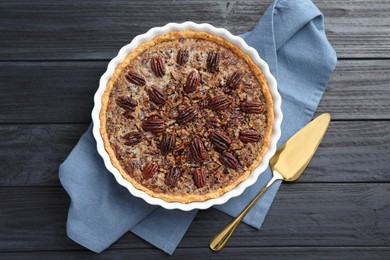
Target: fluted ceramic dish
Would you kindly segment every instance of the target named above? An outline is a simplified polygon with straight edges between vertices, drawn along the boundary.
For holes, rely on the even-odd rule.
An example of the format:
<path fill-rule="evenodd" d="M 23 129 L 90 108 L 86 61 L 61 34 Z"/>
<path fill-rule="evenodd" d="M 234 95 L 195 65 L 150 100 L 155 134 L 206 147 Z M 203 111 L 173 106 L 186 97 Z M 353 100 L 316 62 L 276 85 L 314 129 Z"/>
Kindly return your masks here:
<path fill-rule="evenodd" d="M 135 37 L 129 44 L 122 47 L 116 57 L 109 62 L 107 69 L 100 79 L 99 87 L 94 97 L 94 107 L 92 112 L 93 128 L 93 134 L 97 143 L 97 149 L 102 158 L 107 169 L 112 173 L 119 184 L 128 189 L 132 195 L 141 198 L 151 205 L 158 205 L 167 209 L 177 209 L 185 211 L 189 211 L 195 209 L 206 209 L 215 205 L 223 204 L 232 198 L 241 195 L 247 187 L 252 186 L 268 166 L 270 159 L 276 151 L 276 146 L 281 134 L 280 127 L 282 119 L 281 104 L 281 98 L 277 90 L 277 82 L 270 72 L 269 68 L 266 62 L 262 60 L 256 50 L 246 44 L 244 40 L 239 37 L 233 35 L 225 29 L 220 28 L 216 28 L 209 24 L 198 24 L 191 22 L 179 23 L 170 23 L 162 27 L 156 27 L 151 29 L 146 33 Z M 268 83 L 269 89 L 273 99 L 274 109 L 274 123 L 269 148 L 259 165 L 252 172 L 248 178 L 231 190 L 223 194 L 219 197 L 200 202 L 183 203 L 175 202 L 168 202 L 158 198 L 153 197 L 142 191 L 135 188 L 130 182 L 123 178 L 119 171 L 113 165 L 108 154 L 105 149 L 100 131 L 100 120 L 99 116 L 102 104 L 101 100 L 108 81 L 119 63 L 124 60 L 128 53 L 143 43 L 159 35 L 172 31 L 179 31 L 181 30 L 191 30 L 205 32 L 221 37 L 227 41 L 239 47 L 243 52 L 247 53 L 260 68 Z"/>

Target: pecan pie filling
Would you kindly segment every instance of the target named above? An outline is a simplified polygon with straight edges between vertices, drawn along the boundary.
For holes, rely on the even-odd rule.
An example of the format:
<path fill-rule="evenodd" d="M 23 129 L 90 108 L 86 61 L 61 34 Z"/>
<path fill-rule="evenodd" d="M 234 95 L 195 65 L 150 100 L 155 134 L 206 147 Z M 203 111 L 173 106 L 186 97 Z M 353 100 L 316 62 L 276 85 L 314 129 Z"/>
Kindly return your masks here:
<path fill-rule="evenodd" d="M 165 33 L 140 46 L 128 55 L 126 59 L 120 63 L 108 83 L 102 102 L 102 111 L 100 116 L 102 124 L 101 131 L 106 149 L 114 165 L 129 182 L 150 195 L 169 201 L 183 202 L 202 201 L 219 196 L 232 189 L 248 177 L 250 173 L 261 161 L 268 148 L 273 122 L 273 105 L 266 81 L 261 71 L 248 56 L 233 45 L 218 37 L 205 33 L 190 31 Z"/>

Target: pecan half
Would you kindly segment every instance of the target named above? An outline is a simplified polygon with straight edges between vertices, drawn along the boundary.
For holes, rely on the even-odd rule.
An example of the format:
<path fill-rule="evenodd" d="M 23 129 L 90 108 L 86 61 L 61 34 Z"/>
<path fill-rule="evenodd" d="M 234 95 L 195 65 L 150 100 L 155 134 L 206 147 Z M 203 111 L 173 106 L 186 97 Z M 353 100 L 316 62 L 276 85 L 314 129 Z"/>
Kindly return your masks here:
<path fill-rule="evenodd" d="M 167 174 L 166 172 L 165 179 L 165 184 L 171 187 L 177 186 L 176 185 L 181 175 L 181 172 L 179 168 L 177 167 L 173 167 Z"/>
<path fill-rule="evenodd" d="M 257 142 L 261 140 L 261 134 L 256 131 L 252 129 L 244 129 L 246 130 L 241 130 L 239 134 L 239 138 L 242 142 L 246 143 L 253 142 Z"/>
<path fill-rule="evenodd" d="M 220 53 L 218 52 L 212 51 L 208 53 L 207 64 L 207 69 L 210 73 L 214 73 L 218 70 L 220 58 Z"/>
<path fill-rule="evenodd" d="M 186 123 L 192 120 L 197 116 L 198 112 L 195 107 L 191 106 L 189 106 L 179 113 L 178 118 L 177 116 L 176 120 L 179 124 Z"/>
<path fill-rule="evenodd" d="M 223 151 L 229 148 L 230 144 L 231 144 L 231 140 L 227 135 L 220 132 L 215 131 L 211 133 L 210 132 L 209 138 L 214 147 L 217 151 Z"/>
<path fill-rule="evenodd" d="M 193 174 L 194 181 L 196 185 L 199 188 L 203 188 L 201 187 L 205 186 L 206 182 L 205 170 L 202 166 L 202 168 L 195 168 Z"/>
<path fill-rule="evenodd" d="M 176 140 L 175 136 L 171 134 L 164 134 L 160 142 L 160 150 L 161 154 L 165 156 L 166 155 L 173 150 L 175 146 Z"/>
<path fill-rule="evenodd" d="M 163 77 L 165 74 L 165 66 L 163 61 L 161 57 L 153 57 L 151 60 L 151 68 L 154 74 L 158 77 Z"/>
<path fill-rule="evenodd" d="M 197 88 L 200 82 L 200 76 L 198 72 L 197 71 L 193 71 L 188 75 L 186 83 L 184 87 L 184 91 L 188 93 L 190 93 L 194 92 Z"/>
<path fill-rule="evenodd" d="M 165 124 L 164 120 L 156 118 L 152 118 L 154 119 L 148 119 L 142 122 L 142 127 L 147 131 L 149 131 L 155 133 L 159 133 L 163 132 L 165 128 L 164 124 Z"/>
<path fill-rule="evenodd" d="M 264 106 L 262 102 L 258 101 L 244 101 L 240 104 L 240 108 L 243 112 L 250 113 L 258 114 L 263 112 L 264 110 Z"/>
<path fill-rule="evenodd" d="M 226 83 L 227 86 L 233 89 L 237 89 L 239 86 L 244 75 L 243 71 L 237 70 L 229 77 Z"/>
<path fill-rule="evenodd" d="M 150 99 L 155 103 L 158 105 L 164 105 L 167 99 L 167 95 L 157 86 L 156 85 L 152 85 L 147 91 L 148 94 Z"/>
<path fill-rule="evenodd" d="M 203 143 L 198 137 L 193 137 L 189 145 L 190 150 L 192 159 L 195 161 L 200 163 L 207 159 L 207 153 Z"/>
<path fill-rule="evenodd" d="M 134 145 L 139 143 L 140 142 L 141 142 L 143 135 L 141 132 L 132 132 L 124 135 L 123 138 L 124 139 L 126 140 L 124 144 L 127 145 Z"/>
<path fill-rule="evenodd" d="M 148 162 L 145 166 L 143 170 L 142 171 L 142 176 L 144 179 L 148 179 L 152 177 L 158 169 L 158 165 L 152 162 Z"/>
<path fill-rule="evenodd" d="M 179 51 L 178 51 L 176 59 L 178 65 L 179 64 L 181 66 L 188 62 L 189 58 L 189 51 L 186 49 L 182 50 L 184 49 L 179 49 Z"/>
<path fill-rule="evenodd" d="M 125 76 L 126 80 L 136 85 L 141 86 L 145 85 L 146 83 L 145 79 L 139 74 L 133 71 L 129 70 Z"/>
<path fill-rule="evenodd" d="M 129 96 L 119 96 L 115 101 L 117 105 L 126 110 L 129 110 L 134 111 L 136 106 L 138 105 L 138 102 L 134 99 Z"/>
<path fill-rule="evenodd" d="M 222 154 L 221 152 L 219 159 L 222 164 L 228 167 L 233 169 L 237 169 L 238 164 L 238 160 L 230 153 L 226 151 L 225 150 Z"/>
<path fill-rule="evenodd" d="M 216 96 L 211 99 L 208 104 L 209 109 L 217 111 L 219 110 L 223 110 L 229 107 L 230 106 L 230 102 L 228 100 L 226 96 L 222 95 L 218 96 Z"/>

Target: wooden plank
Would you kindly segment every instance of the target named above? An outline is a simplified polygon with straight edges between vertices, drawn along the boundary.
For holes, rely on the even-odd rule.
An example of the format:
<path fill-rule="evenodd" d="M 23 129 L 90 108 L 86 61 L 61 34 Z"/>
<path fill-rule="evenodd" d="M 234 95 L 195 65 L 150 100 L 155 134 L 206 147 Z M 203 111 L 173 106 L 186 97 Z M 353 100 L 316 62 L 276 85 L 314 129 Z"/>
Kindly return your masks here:
<path fill-rule="evenodd" d="M 0 35 L 0 60 L 45 60 L 110 59 L 115 56 L 120 47 L 130 42 L 133 37 L 146 31 L 155 26 L 161 26 L 169 22 L 182 22 L 187 20 L 210 23 L 218 27 L 223 27 L 235 34 L 243 33 L 252 30 L 272 0 L 228 1 L 210 0 L 206 2 L 197 0 L 173 1 L 127 1 L 119 0 L 107 2 L 103 1 L 94 1 L 93 5 L 84 1 L 76 0 L 53 4 L 48 0 L 36 2 L 20 0 L 16 1 L 1 1 L 0 6 Z M 314 1 L 326 17 L 325 24 L 328 36 L 340 58 L 361 57 L 377 58 L 390 57 L 390 18 L 388 14 L 390 6 L 389 1 L 383 0 L 372 3 L 368 1 L 352 1 L 346 0 L 320 1 Z"/>
<path fill-rule="evenodd" d="M 26 0 L 4 2 L 0 3 L 0 22 L 3 26 L 0 30 L 1 37 L 0 42 L 0 60 L 28 60 L 88 59 L 108 59 L 114 57 L 121 47 L 131 41 L 136 35 L 144 33 L 151 28 L 157 26 L 162 26 L 170 22 L 183 22 L 187 20 L 200 23 L 207 22 L 219 27 L 224 27 L 237 34 L 252 29 L 271 1 L 263 1 L 259 5 L 258 1 L 238 2 L 211 0 L 207 1 L 161 1 L 157 0 L 149 1 L 112 1 L 108 3 L 104 1 L 94 1 L 93 5 L 84 1 L 76 0 L 53 4 L 49 1 L 42 1 L 33 4 Z"/>
<path fill-rule="evenodd" d="M 1 91 L 0 100 L 0 122 L 36 123 L 57 122 L 57 123 L 69 121 L 78 122 L 90 122 L 93 103 L 93 96 L 98 86 L 100 77 L 104 73 L 107 62 L 79 62 L 75 63 L 71 62 L 6 62 L 0 64 L 0 87 Z"/>
<path fill-rule="evenodd" d="M 342 120 L 371 119 L 390 119 L 390 104 L 389 100 L 390 94 L 390 62 L 387 60 L 346 60 L 339 61 L 333 74 L 328 87 L 317 109 L 317 113 L 331 112 L 333 119 Z"/>
<path fill-rule="evenodd" d="M 303 182 L 390 182 L 390 176 L 389 172 L 390 166 L 390 136 L 388 132 L 390 121 L 359 121 L 357 122 L 332 122 L 326 135 L 319 149 L 303 175 L 298 181 Z M 87 124 L 75 125 L 64 124 L 46 125 L 0 125 L 0 142 L 3 146 L 0 150 L 0 157 L 2 162 L 0 166 L 0 186 L 18 186 L 23 185 L 27 186 L 38 185 L 42 186 L 53 185 L 59 185 L 58 176 L 58 167 L 66 158 L 82 134 L 88 128 Z"/>
<path fill-rule="evenodd" d="M 331 122 L 330 126 L 319 148 L 305 172 L 298 181 L 301 182 L 390 182 L 390 153 L 388 153 L 390 146 L 390 137 L 389 133 L 390 121 L 362 121 L 350 122 Z"/>
<path fill-rule="evenodd" d="M 0 97 L 0 123 L 88 123 L 92 120 L 90 115 L 93 105 L 93 96 L 98 86 L 99 79 L 106 69 L 107 62 L 90 61 L 82 62 L 6 62 L 0 63 L 0 88 L 2 93 Z M 333 76 L 318 108 L 318 113 L 330 112 L 334 119 L 340 120 L 363 119 L 390 119 L 390 103 L 387 99 L 390 95 L 390 73 L 389 62 L 385 60 L 345 60 L 339 62 Z"/>
<path fill-rule="evenodd" d="M 106 250 L 98 255 L 90 251 L 85 250 L 81 251 L 45 251 L 23 252 L 14 252 L 0 253 L 0 259 L 6 259 L 8 260 L 26 258 L 41 259 L 41 258 L 60 259 L 78 258 L 121 259 L 126 259 L 130 257 L 133 259 L 176 259 L 180 260 L 185 259 L 240 259 L 259 259 L 259 255 L 263 259 L 271 260 L 296 259 L 374 259 L 384 259 L 388 258 L 390 251 L 390 247 L 280 247 L 277 246 L 273 247 L 228 247 L 219 252 L 214 252 L 205 247 L 199 248 L 183 248 L 179 247 L 171 257 L 158 249 L 136 249 Z"/>
<path fill-rule="evenodd" d="M 352 1 L 346 0 L 340 1 L 336 0 L 326 1 L 315 0 L 314 2 L 323 13 L 325 17 L 325 25 L 327 37 L 337 53 L 339 58 L 390 58 L 390 26 L 390 17 L 388 13 L 390 9 L 390 2 L 385 0 L 372 2 L 373 1 L 356 0 Z"/>
<path fill-rule="evenodd" d="M 286 247 L 319 247 L 323 246 L 332 247 L 357 246 L 390 246 L 390 202 L 388 198 L 390 194 L 390 183 L 372 184 L 357 183 L 353 184 L 283 184 L 273 204 L 262 228 L 258 231 L 244 224 L 240 225 L 229 242 L 228 247 L 264 247 L 276 245 Z M 65 226 L 69 199 L 62 188 L 52 187 L 15 187 L 0 189 L 0 251 L 24 251 L 81 250 L 81 247 L 66 237 Z M 197 247 L 207 248 L 209 239 L 230 220 L 228 216 L 214 209 L 199 212 L 179 246 L 189 248 Z M 133 249 L 152 248 L 149 244 L 129 232 L 110 247 L 112 249 Z"/>
<path fill-rule="evenodd" d="M 88 124 L 74 125 L 61 124 L 55 125 L 42 125 L 0 125 L 0 141 L 1 145 L 0 154 L 1 161 L 0 166 L 1 177 L 0 178 L 0 186 L 11 186 L 52 185 L 59 185 L 58 174 L 58 167 L 66 158 L 81 136 L 88 128 Z"/>

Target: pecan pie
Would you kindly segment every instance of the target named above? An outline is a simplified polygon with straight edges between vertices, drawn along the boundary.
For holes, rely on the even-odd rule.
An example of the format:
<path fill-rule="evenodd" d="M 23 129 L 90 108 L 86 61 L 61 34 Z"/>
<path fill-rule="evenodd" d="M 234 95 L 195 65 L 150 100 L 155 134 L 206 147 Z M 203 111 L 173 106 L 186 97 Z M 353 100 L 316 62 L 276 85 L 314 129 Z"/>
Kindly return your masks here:
<path fill-rule="evenodd" d="M 263 74 L 248 55 L 231 43 L 219 37 L 208 33 L 185 30 L 166 33 L 142 44 L 128 54 L 126 58 L 119 64 L 108 82 L 102 101 L 102 108 L 100 113 L 101 131 L 105 147 L 113 164 L 134 187 L 152 196 L 166 201 L 186 203 L 219 197 L 245 180 L 261 161 L 268 148 L 274 120 L 273 101 Z"/>

